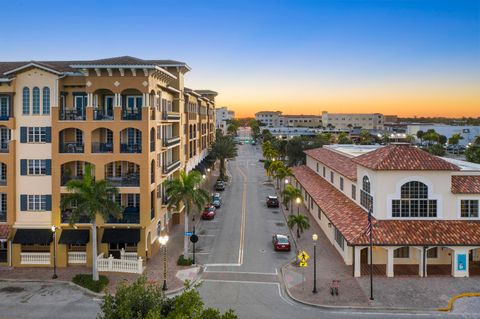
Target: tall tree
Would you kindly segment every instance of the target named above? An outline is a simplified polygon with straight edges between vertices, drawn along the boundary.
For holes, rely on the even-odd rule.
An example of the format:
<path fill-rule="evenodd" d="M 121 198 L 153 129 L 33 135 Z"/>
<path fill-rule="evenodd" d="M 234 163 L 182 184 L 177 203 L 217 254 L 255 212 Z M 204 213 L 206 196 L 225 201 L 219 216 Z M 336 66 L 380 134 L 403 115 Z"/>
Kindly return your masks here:
<path fill-rule="evenodd" d="M 347 133 L 346 132 L 342 132 L 338 135 L 337 142 L 339 144 L 352 144 L 352 142 Z"/>
<path fill-rule="evenodd" d="M 220 177 L 223 181 L 225 178 L 225 160 L 233 158 L 237 156 L 237 149 L 233 137 L 226 135 L 227 136 L 219 135 L 216 139 L 212 144 L 209 153 L 211 157 L 220 161 Z"/>
<path fill-rule="evenodd" d="M 361 130 L 359 138 L 359 143 L 363 145 L 366 145 L 371 144 L 371 139 L 372 141 L 370 134 L 368 130 Z"/>
<path fill-rule="evenodd" d="M 304 232 L 304 230 L 309 229 L 310 227 L 309 221 L 307 217 L 303 215 L 299 214 L 301 215 L 291 215 L 288 217 L 287 224 L 290 229 L 293 229 L 295 226 L 297 229 L 297 238 L 300 238 L 300 234 Z"/>
<path fill-rule="evenodd" d="M 454 145 L 455 146 L 459 144 L 459 141 L 463 139 L 463 136 L 459 133 L 455 133 L 457 134 L 453 134 L 448 140 L 448 144 L 450 145 Z"/>
<path fill-rule="evenodd" d="M 192 171 L 187 174 L 185 171 L 181 171 L 179 178 L 164 181 L 165 190 L 168 197 L 168 209 L 176 208 L 180 209 L 182 202 L 185 207 L 184 226 L 185 232 L 189 232 L 188 224 L 188 220 L 193 208 L 195 207 L 200 211 L 209 200 L 209 193 L 205 190 L 199 187 L 202 180 L 201 174 L 197 171 Z M 188 259 L 188 237 L 184 235 L 184 257 Z"/>
<path fill-rule="evenodd" d="M 278 185 L 279 183 L 280 180 L 282 185 L 283 184 L 284 184 L 285 179 L 288 177 L 294 176 L 293 175 L 292 169 L 284 166 L 285 167 L 281 167 L 276 171 L 275 176 L 277 179 L 277 187 L 280 188 Z"/>
<path fill-rule="evenodd" d="M 122 214 L 122 208 L 118 205 L 114 199 L 118 193 L 118 189 L 111 186 L 107 181 L 103 180 L 97 181 L 93 178 L 92 173 L 93 169 L 91 165 L 86 165 L 83 179 L 79 180 L 71 180 L 67 182 L 66 187 L 69 192 L 62 197 L 60 203 L 60 207 L 62 211 L 68 210 L 71 212 L 69 222 L 72 226 L 79 221 L 80 217 L 86 217 L 90 220 L 92 235 L 92 272 L 94 281 L 99 281 L 99 276 L 97 266 L 97 234 L 96 219 L 97 215 L 101 216 L 104 220 L 108 220 L 111 216 L 116 218 L 120 218 Z"/>
<path fill-rule="evenodd" d="M 285 168 L 284 163 L 281 161 L 272 161 L 268 167 L 267 172 L 268 176 L 275 176 L 279 169 Z M 277 181 L 277 188 L 278 186 L 278 179 Z"/>
<path fill-rule="evenodd" d="M 285 188 L 282 193 L 283 198 L 283 202 L 286 207 L 286 210 L 288 210 L 288 206 L 290 203 L 290 209 L 292 214 L 293 206 L 293 201 L 297 199 L 295 198 L 299 198 L 303 201 L 303 197 L 301 191 L 290 184 L 285 186 Z"/>

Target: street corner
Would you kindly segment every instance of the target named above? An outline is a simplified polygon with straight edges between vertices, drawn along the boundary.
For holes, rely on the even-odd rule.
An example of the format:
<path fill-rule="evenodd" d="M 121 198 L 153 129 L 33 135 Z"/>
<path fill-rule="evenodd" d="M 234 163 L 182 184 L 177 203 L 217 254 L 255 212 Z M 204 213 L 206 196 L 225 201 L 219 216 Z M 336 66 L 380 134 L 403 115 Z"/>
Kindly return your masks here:
<path fill-rule="evenodd" d="M 176 275 L 176 279 L 177 278 L 183 282 L 186 282 L 187 280 L 191 283 L 195 281 L 197 279 L 201 269 L 201 267 L 197 266 L 198 267 L 194 267 L 177 271 Z"/>
<path fill-rule="evenodd" d="M 292 265 L 288 265 L 288 266 L 284 268 L 284 272 L 283 279 L 285 284 L 287 288 L 288 289 L 292 288 L 304 282 L 304 276 L 300 273 L 295 270 Z"/>

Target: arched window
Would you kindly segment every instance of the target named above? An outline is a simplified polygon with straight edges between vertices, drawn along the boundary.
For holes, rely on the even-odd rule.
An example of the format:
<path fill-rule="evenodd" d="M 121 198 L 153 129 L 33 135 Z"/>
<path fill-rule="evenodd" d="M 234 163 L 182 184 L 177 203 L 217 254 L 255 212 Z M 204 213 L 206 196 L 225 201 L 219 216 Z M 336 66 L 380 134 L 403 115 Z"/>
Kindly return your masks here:
<path fill-rule="evenodd" d="M 40 114 L 40 90 L 38 87 L 34 87 L 32 91 L 32 114 Z"/>
<path fill-rule="evenodd" d="M 22 114 L 25 115 L 29 115 L 30 111 L 30 91 L 28 87 L 24 87 L 23 89 L 23 93 L 22 98 L 23 99 L 22 104 Z"/>
<path fill-rule="evenodd" d="M 44 87 L 43 89 L 42 104 L 43 110 L 42 108 L 42 113 L 45 115 L 49 115 L 50 113 L 50 91 L 49 87 Z"/>
<path fill-rule="evenodd" d="M 371 188 L 370 181 L 367 175 L 362 178 L 362 188 L 360 194 L 360 202 L 363 207 L 367 209 L 372 209 L 373 211 L 373 198 L 371 195 Z"/>
<path fill-rule="evenodd" d="M 392 200 L 392 217 L 437 217 L 437 200 L 432 199 L 428 199 L 428 186 L 421 182 L 417 181 L 411 181 L 401 185 L 400 195 L 400 199 L 396 199 Z"/>

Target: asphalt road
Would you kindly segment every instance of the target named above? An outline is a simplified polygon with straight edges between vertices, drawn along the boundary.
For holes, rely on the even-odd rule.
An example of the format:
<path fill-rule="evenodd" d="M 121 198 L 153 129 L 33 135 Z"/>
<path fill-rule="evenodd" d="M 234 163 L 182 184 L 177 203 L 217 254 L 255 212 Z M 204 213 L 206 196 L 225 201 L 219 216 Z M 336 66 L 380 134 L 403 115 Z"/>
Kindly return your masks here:
<path fill-rule="evenodd" d="M 240 318 L 279 318 L 300 318 L 305 319 L 316 318 L 479 318 L 477 314 L 414 313 L 400 313 L 369 311 L 339 310 L 326 310 L 299 304 L 288 298 L 281 283 L 279 272 L 280 267 L 292 257 L 293 253 L 274 252 L 271 243 L 271 237 L 273 233 L 289 234 L 282 215 L 278 209 L 268 209 L 265 204 L 265 196 L 274 193 L 273 186 L 263 184 L 266 179 L 263 168 L 263 163 L 259 162 L 260 148 L 247 144 L 238 146 L 240 156 L 228 163 L 228 170 L 231 177 L 229 184 L 222 194 L 223 204 L 214 221 L 202 221 L 197 228 L 205 235 L 199 239 L 204 242 L 199 244 L 201 252 L 197 259 L 207 267 L 199 290 L 207 305 L 225 310 L 234 309 Z"/>

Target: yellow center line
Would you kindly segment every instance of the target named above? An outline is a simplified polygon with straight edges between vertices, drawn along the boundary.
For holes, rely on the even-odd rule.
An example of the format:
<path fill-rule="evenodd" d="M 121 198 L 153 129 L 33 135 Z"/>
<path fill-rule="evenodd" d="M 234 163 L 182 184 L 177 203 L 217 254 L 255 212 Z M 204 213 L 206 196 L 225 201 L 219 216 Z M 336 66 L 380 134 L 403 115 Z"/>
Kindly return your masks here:
<path fill-rule="evenodd" d="M 247 178 L 244 172 L 238 167 L 238 163 L 237 162 L 236 167 L 237 169 L 243 177 L 243 186 L 242 207 L 242 211 L 240 229 L 240 244 L 239 251 L 238 264 L 241 265 L 243 264 L 244 246 L 245 233 L 246 213 L 246 202 L 247 182 Z"/>

